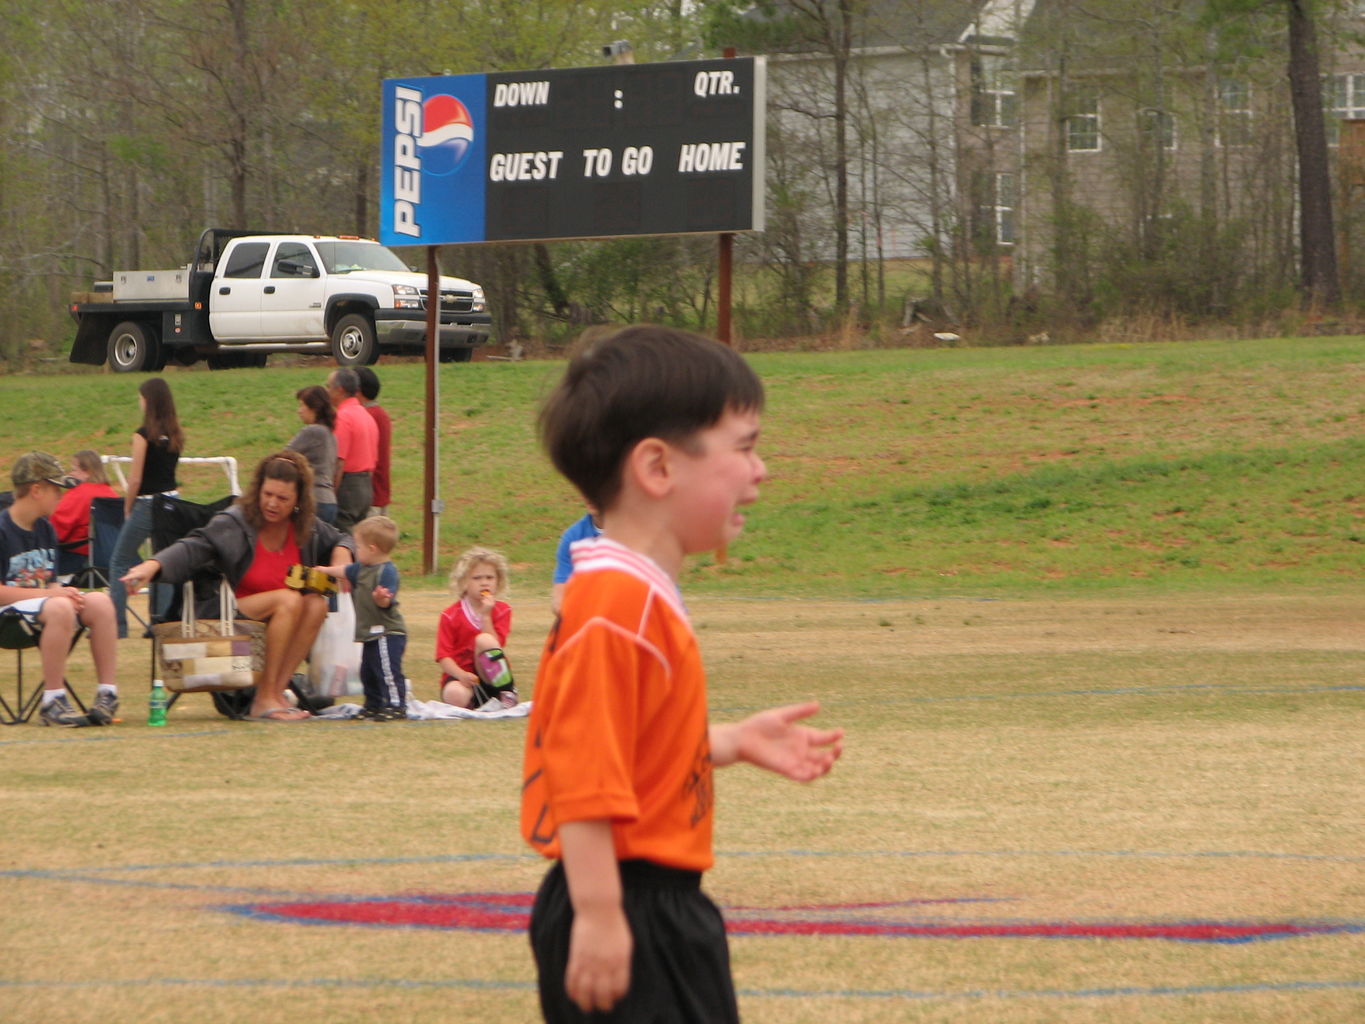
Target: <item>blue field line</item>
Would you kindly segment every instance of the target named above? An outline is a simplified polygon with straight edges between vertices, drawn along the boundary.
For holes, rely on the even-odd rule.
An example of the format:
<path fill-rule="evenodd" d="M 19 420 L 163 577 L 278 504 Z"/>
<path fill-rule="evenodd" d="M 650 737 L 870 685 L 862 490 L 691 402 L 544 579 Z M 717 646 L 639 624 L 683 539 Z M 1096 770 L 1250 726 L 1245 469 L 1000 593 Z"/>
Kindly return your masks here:
<path fill-rule="evenodd" d="M 529 852 L 452 854 L 399 857 L 288 858 L 261 860 L 155 863 L 127 865 L 105 865 L 65 869 L 19 868 L 0 870 L 0 878 L 28 879 L 126 885 L 220 892 L 276 892 L 280 891 L 170 882 L 163 879 L 144 882 L 109 877 L 127 873 L 237 869 L 383 866 L 493 862 L 541 862 L 539 855 Z M 1236 851 L 1203 850 L 1185 851 L 1136 850 L 969 850 L 831 850 L 785 849 L 777 850 L 717 850 L 717 859 L 798 858 L 860 859 L 961 858 L 1014 858 L 1043 857 L 1126 859 L 1238 859 L 1351 864 L 1365 862 L 1365 855 L 1338 855 L 1246 850 Z"/>
<path fill-rule="evenodd" d="M 890 858 L 1021 857 L 1070 857 L 1180 859 L 1259 859 L 1316 862 L 1365 863 L 1365 855 L 1340 855 L 1289 853 L 1269 851 L 1159 851 L 1125 850 L 873 850 L 862 851 L 785 849 L 787 850 L 719 851 L 716 858 L 804 857 L 853 858 L 883 857 Z"/>
<path fill-rule="evenodd" d="M 1293 980 L 1222 985 L 1152 986 L 1125 986 L 1078 989 L 978 989 L 936 991 L 911 989 L 840 989 L 740 988 L 737 995 L 749 999 L 895 1000 L 942 1001 L 1108 999 L 1142 997 L 1232 996 L 1266 993 L 1304 993 L 1365 990 L 1365 979 L 1329 979 L 1325 980 Z M 496 990 L 533 993 L 537 986 L 530 980 L 456 979 L 412 979 L 304 978 L 282 979 L 254 978 L 227 979 L 170 977 L 141 979 L 32 980 L 0 978 L 0 989 L 76 990 L 106 988 L 306 989 Z"/>
<path fill-rule="evenodd" d="M 218 728 L 188 732 L 127 732 L 110 727 L 68 730 L 62 729 L 54 735 L 50 732 L 41 737 L 9 739 L 0 739 L 0 746 L 95 742 L 142 739 L 176 739 L 226 735 L 234 730 Z"/>
<path fill-rule="evenodd" d="M 379 858 L 359 856 L 328 858 L 294 858 L 230 861 L 189 862 L 135 865 L 101 868 L 94 870 L 141 871 L 216 868 L 264 868 L 287 867 L 344 866 L 363 864 L 403 865 L 408 864 L 441 864 L 507 860 L 544 860 L 538 854 L 528 850 L 524 852 L 507 853 L 499 852 L 429 855 Z"/>
<path fill-rule="evenodd" d="M 1365 989 L 1365 980 L 1360 979 L 1247 983 L 1232 985 L 1148 986 L 1130 986 L 1068 990 L 1062 989 L 931 991 L 906 989 L 888 990 L 814 990 L 782 989 L 739 989 L 739 996 L 746 997 L 817 999 L 877 999 L 944 1000 L 1090 999 L 1171 996 L 1237 995 L 1267 992 L 1304 992 Z"/>
<path fill-rule="evenodd" d="M 219 884 L 177 882 L 164 879 L 139 879 L 115 877 L 119 874 L 195 870 L 232 870 L 291 867 L 353 867 L 365 865 L 448 864 L 490 861 L 543 861 L 540 856 L 528 853 L 443 855 L 399 858 L 300 858 L 272 860 L 102 866 L 66 869 L 11 869 L 0 871 L 0 878 L 53 881 L 70 883 L 204 893 L 219 895 L 235 894 L 275 898 L 313 898 L 317 890 L 301 890 L 294 888 L 239 886 Z"/>
<path fill-rule="evenodd" d="M 0 872 L 0 877 L 18 878 L 104 886 L 218 894 L 237 893 L 247 896 L 281 898 L 300 892 L 294 889 L 191 883 L 184 883 L 162 880 L 144 880 L 110 877 L 89 871 L 73 871 L 32 869 Z"/>
<path fill-rule="evenodd" d="M 1163 696 L 1200 693 L 1239 695 L 1303 695 L 1365 692 L 1365 685 L 1351 684 L 1307 686 L 1263 687 L 1233 684 L 1191 683 L 1162 686 L 1099 688 L 1087 688 L 990 694 L 951 694 L 939 696 L 909 696 L 856 699 L 820 699 L 821 710 L 844 707 L 864 707 L 874 704 L 879 707 L 940 703 L 982 702 L 1090 697 Z M 709 708 L 716 714 L 748 713 L 760 709 L 761 705 L 726 705 Z"/>
<path fill-rule="evenodd" d="M 501 989 L 533 992 L 537 987 L 533 981 L 477 979 L 444 979 L 422 980 L 406 979 L 314 978 L 276 979 L 252 978 L 228 979 L 198 978 L 178 978 L 53 980 L 0 979 L 0 989 L 10 988 L 73 989 L 175 987 L 289 989 L 336 988 L 353 989 L 391 988 L 408 989 Z"/>

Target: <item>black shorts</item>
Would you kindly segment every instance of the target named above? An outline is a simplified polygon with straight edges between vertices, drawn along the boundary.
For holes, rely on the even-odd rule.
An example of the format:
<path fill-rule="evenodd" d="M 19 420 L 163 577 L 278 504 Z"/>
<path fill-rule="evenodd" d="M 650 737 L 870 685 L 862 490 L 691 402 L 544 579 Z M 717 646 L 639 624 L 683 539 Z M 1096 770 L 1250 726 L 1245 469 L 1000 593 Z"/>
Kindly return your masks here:
<path fill-rule="evenodd" d="M 630 985 L 625 997 L 608 1013 L 584 1014 L 568 997 L 564 988 L 573 912 L 562 864 L 557 863 L 546 876 L 536 896 L 530 923 L 530 939 L 538 970 L 541 1009 L 547 1024 L 566 1024 L 592 1021 L 638 1024 L 736 1024 L 739 1020 L 723 920 L 718 909 L 700 889 L 700 873 L 667 868 L 645 860 L 620 862 L 624 908 L 633 938 Z"/>

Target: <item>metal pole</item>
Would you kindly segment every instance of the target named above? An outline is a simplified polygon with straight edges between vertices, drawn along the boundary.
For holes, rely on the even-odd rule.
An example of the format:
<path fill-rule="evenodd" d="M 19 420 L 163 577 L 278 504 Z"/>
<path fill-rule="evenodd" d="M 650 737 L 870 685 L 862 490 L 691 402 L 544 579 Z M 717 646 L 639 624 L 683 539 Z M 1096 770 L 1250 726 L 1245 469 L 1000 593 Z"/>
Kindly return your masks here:
<path fill-rule="evenodd" d="M 424 574 L 429 575 L 435 573 L 437 541 L 437 524 L 436 519 L 438 498 L 437 477 L 437 375 L 439 367 L 439 349 L 438 340 L 440 300 L 439 271 L 437 256 L 439 246 L 427 246 L 426 372 L 424 438 L 423 565 Z"/>
<path fill-rule="evenodd" d="M 718 238 L 717 312 L 717 339 L 727 345 L 732 345 L 732 265 L 734 233 L 719 233 Z M 724 565 L 728 558 L 728 548 L 723 546 L 716 551 L 717 564 Z M 735 48 L 728 47 L 723 50 L 723 56 L 729 60 L 736 56 Z"/>
<path fill-rule="evenodd" d="M 733 233 L 721 233 L 718 237 L 717 323 L 717 339 L 728 345 L 732 344 L 731 310 L 732 302 L 732 258 L 734 237 Z"/>

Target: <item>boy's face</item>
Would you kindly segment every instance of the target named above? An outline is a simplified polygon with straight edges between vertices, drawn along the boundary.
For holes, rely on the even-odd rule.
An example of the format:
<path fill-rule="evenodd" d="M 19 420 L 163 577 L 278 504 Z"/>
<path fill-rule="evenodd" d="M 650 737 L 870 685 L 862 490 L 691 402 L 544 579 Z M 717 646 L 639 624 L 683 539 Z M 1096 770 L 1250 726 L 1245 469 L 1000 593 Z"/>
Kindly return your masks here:
<path fill-rule="evenodd" d="M 756 449 L 759 432 L 759 415 L 756 410 L 740 411 L 728 409 L 716 424 L 697 433 L 686 447 L 675 446 L 677 481 L 676 493 L 681 501 L 677 530 L 685 554 L 719 549 L 733 541 L 742 530 L 745 519 L 739 509 L 757 500 L 759 484 L 766 478 L 766 468 Z"/>
<path fill-rule="evenodd" d="M 45 480 L 33 484 L 32 493 L 38 502 L 39 516 L 50 517 L 56 509 L 65 493 L 65 489 Z"/>

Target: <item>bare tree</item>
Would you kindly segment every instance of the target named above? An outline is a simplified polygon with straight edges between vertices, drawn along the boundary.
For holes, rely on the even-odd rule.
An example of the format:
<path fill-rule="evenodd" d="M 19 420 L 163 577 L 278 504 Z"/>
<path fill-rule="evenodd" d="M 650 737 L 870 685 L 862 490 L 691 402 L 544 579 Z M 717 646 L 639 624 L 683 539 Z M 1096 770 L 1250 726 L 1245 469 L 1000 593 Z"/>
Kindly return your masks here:
<path fill-rule="evenodd" d="M 1322 100 L 1316 27 L 1308 0 L 1285 0 L 1288 22 L 1288 75 L 1293 109 L 1299 175 L 1301 284 L 1306 300 L 1313 306 L 1336 307 L 1341 298 L 1333 220 L 1331 179 Z"/>

